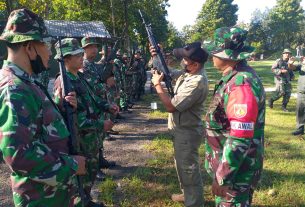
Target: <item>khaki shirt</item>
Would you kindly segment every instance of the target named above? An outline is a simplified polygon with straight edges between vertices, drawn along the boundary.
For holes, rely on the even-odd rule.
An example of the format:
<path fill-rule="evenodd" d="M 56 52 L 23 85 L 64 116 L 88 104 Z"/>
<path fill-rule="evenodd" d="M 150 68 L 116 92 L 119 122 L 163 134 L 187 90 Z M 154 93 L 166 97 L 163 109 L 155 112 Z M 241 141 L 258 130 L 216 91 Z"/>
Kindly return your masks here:
<path fill-rule="evenodd" d="M 204 108 L 204 102 L 207 96 L 208 92 L 208 82 L 206 74 L 203 68 L 195 74 L 184 73 L 180 75 L 176 83 L 174 90 L 174 96 L 171 100 L 171 104 L 178 110 L 172 113 L 169 113 L 168 122 L 168 127 L 171 132 L 175 135 L 177 133 L 181 134 L 194 135 L 202 136 L 203 128 L 203 124 L 201 118 Z"/>

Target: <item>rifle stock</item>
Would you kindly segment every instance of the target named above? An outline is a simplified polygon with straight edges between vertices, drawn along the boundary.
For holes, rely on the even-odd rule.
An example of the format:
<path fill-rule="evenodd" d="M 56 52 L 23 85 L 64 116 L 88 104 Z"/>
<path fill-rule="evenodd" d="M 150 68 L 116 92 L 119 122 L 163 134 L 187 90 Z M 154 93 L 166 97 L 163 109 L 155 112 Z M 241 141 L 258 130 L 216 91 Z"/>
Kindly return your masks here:
<path fill-rule="evenodd" d="M 165 62 L 165 60 L 162 53 L 160 48 L 158 45 L 152 32 L 151 25 L 146 23 L 141 11 L 142 10 L 138 10 L 139 13 L 145 27 L 148 37 L 150 43 L 155 49 L 157 54 L 156 57 L 153 57 L 153 67 L 155 68 L 164 74 L 164 79 L 163 79 L 167 88 L 168 92 L 171 97 L 174 97 L 174 93 L 173 88 L 171 83 L 172 79 L 170 75 L 170 72 Z"/>

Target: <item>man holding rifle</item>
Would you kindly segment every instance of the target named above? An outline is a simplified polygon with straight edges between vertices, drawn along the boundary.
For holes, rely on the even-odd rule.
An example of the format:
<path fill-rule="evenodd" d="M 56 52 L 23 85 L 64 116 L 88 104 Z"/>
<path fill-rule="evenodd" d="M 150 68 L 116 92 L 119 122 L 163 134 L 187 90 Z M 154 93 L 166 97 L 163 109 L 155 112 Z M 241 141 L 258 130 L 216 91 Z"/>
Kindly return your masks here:
<path fill-rule="evenodd" d="M 48 33 L 42 18 L 27 9 L 20 9 L 12 12 L 9 17 L 6 27 L 0 38 L 7 43 L 8 57 L 0 73 L 0 99 L 1 103 L 0 114 L 0 147 L 5 161 L 12 171 L 11 178 L 13 194 L 13 199 L 16 206 L 39 206 L 56 207 L 60 206 L 67 207 L 73 206 L 72 197 L 75 193 L 75 187 L 74 183 L 75 175 L 81 175 L 85 174 L 85 158 L 77 155 L 69 156 L 68 141 L 69 132 L 57 107 L 52 101 L 47 91 L 35 78 L 36 75 L 46 70 L 51 52 L 47 42 Z M 63 98 L 76 109 L 77 104 L 74 92 L 69 94 Z"/>
<path fill-rule="evenodd" d="M 204 64 L 207 60 L 208 54 L 201 46 L 200 42 L 195 42 L 185 46 L 184 48 L 175 49 L 173 52 L 177 58 L 183 58 L 182 61 L 184 70 L 176 71 L 173 73 L 173 78 L 178 78 L 173 93 L 174 91 L 173 97 L 169 97 L 165 92 L 161 84 L 164 75 L 163 73 L 159 74 L 156 70 L 153 71 L 152 82 L 160 99 L 168 112 L 169 112 L 168 123 L 168 127 L 174 138 L 174 152 L 176 168 L 182 192 L 182 194 L 172 194 L 172 201 L 184 202 L 185 206 L 190 207 L 198 207 L 203 206 L 203 187 L 199 162 L 199 147 L 202 141 L 203 135 L 203 124 L 201 120 L 201 117 L 203 113 L 204 105 L 208 92 L 208 82 L 204 68 Z M 156 58 L 156 51 L 154 47 L 151 47 L 150 50 L 153 57 Z"/>

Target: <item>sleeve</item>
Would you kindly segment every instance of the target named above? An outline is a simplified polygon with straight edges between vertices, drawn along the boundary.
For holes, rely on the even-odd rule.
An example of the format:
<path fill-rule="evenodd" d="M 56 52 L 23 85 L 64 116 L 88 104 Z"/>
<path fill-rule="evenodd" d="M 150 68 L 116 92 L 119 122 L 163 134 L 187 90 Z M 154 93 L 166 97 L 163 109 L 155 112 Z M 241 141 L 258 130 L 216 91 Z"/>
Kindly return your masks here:
<path fill-rule="evenodd" d="M 204 84 L 197 80 L 189 80 L 189 82 L 185 84 L 171 100 L 171 102 L 176 109 L 180 112 L 182 112 L 188 109 L 189 108 L 201 97 L 203 89 L 204 90 L 209 90 L 206 88 L 204 88 Z"/>
<path fill-rule="evenodd" d="M 272 72 L 276 75 L 280 75 L 281 73 L 281 68 L 279 68 L 279 63 L 278 65 L 279 60 L 277 60 L 272 66 L 271 68 Z"/>
<path fill-rule="evenodd" d="M 249 149 L 251 144 L 251 140 L 254 134 L 254 128 L 255 124 L 258 114 L 258 106 L 256 98 L 253 93 L 251 88 L 249 84 L 245 84 L 234 87 L 231 92 L 228 96 L 228 100 L 225 108 L 228 119 L 230 122 L 231 129 L 230 130 L 229 136 L 224 144 L 223 155 L 222 159 L 216 172 L 216 179 L 220 185 L 227 185 L 231 184 L 236 174 L 244 160 Z"/>
<path fill-rule="evenodd" d="M 9 89 L 4 93 L 2 93 L 0 99 L 1 103 L 0 114 L 0 150 L 2 151 L 5 162 L 8 164 L 12 171 L 18 174 L 41 183 L 52 186 L 59 186 L 71 182 L 71 179 L 78 167 L 76 161 L 71 157 L 64 153 L 52 151 L 48 146 L 41 142 L 42 138 L 36 137 L 35 132 L 37 127 L 36 122 L 40 112 L 40 110 L 37 102 L 30 92 L 19 90 L 21 89 Z"/>

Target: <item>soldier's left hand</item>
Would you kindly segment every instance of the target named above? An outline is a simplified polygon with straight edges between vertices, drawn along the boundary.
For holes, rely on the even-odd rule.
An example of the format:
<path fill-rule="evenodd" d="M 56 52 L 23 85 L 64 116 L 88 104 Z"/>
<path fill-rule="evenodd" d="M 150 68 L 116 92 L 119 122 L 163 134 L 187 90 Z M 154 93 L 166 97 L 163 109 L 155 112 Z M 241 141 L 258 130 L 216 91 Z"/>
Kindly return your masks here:
<path fill-rule="evenodd" d="M 75 111 L 77 108 L 77 104 L 76 93 L 74 92 L 69 92 L 67 96 L 65 96 L 65 99 L 73 108 Z"/>
<path fill-rule="evenodd" d="M 159 74 L 158 71 L 154 70 L 152 74 L 152 79 L 151 81 L 153 84 L 155 86 L 159 84 L 160 84 L 163 79 L 164 75 L 163 73 Z"/>
<path fill-rule="evenodd" d="M 110 104 L 109 111 L 109 112 L 113 114 L 117 114 L 119 112 L 119 108 L 116 104 L 112 104 L 111 106 Z"/>

